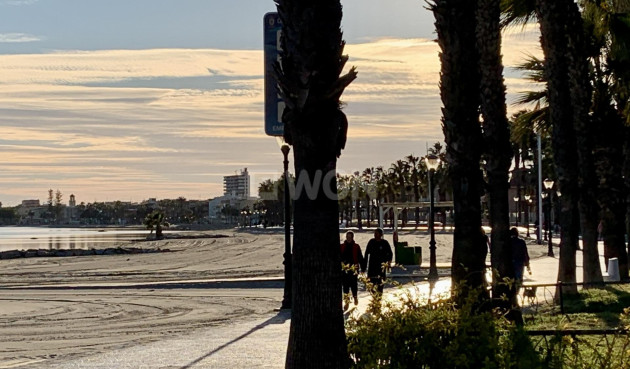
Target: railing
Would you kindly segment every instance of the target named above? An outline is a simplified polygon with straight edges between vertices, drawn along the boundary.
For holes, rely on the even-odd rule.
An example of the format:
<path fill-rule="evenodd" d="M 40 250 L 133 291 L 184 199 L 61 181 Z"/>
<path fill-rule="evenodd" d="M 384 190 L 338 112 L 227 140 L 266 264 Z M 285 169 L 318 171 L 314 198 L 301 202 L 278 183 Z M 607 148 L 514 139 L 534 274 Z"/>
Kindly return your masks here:
<path fill-rule="evenodd" d="M 589 283 L 584 282 L 576 283 L 561 282 L 544 284 L 523 284 L 518 294 L 518 299 L 519 305 L 523 307 L 523 313 L 538 313 L 540 307 L 545 306 L 551 307 L 558 306 L 560 314 L 565 314 L 565 302 L 566 298 L 563 287 L 570 287 L 574 286 L 583 287 L 598 287 L 614 285 L 622 285 L 629 284 L 628 282 L 612 281 Z"/>

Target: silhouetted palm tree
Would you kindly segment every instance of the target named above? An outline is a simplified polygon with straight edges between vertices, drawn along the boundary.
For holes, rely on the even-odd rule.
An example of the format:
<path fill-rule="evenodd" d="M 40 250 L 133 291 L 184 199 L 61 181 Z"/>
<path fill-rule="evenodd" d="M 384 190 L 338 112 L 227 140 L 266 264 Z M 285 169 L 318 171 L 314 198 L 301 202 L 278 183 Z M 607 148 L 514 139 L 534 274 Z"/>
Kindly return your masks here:
<path fill-rule="evenodd" d="M 454 283 L 462 288 L 462 298 L 470 291 L 482 292 L 484 281 L 486 246 L 481 244 L 481 205 L 480 198 L 482 194 L 480 165 L 482 136 L 479 121 L 480 96 L 479 92 L 480 80 L 478 66 L 479 56 L 475 47 L 476 41 L 476 21 L 475 16 L 478 2 L 470 0 L 434 0 L 430 5 L 435 17 L 440 51 L 441 71 L 440 90 L 443 107 L 442 125 L 446 144 L 446 162 L 453 188 L 455 219 L 455 227 L 453 240 L 452 277 Z"/>
<path fill-rule="evenodd" d="M 405 158 L 408 165 L 410 169 L 409 176 L 409 180 L 411 184 L 413 192 L 413 202 L 420 202 L 420 191 L 421 171 L 422 167 L 420 164 L 420 158 L 410 154 Z M 420 208 L 415 206 L 414 213 L 415 222 L 416 224 L 416 228 L 418 227 L 420 219 Z"/>
<path fill-rule="evenodd" d="M 480 55 L 480 83 L 481 105 L 484 144 L 483 157 L 485 161 L 485 170 L 487 178 L 487 191 L 489 195 L 489 212 L 491 231 L 491 264 L 497 275 L 494 281 L 502 281 L 506 278 L 514 278 L 514 272 L 512 262 L 512 249 L 509 232 L 509 214 L 508 191 L 509 187 L 508 174 L 511 163 L 512 153 L 505 98 L 506 89 L 503 79 L 503 67 L 501 55 L 500 0 L 479 0 L 479 7 L 477 11 L 477 45 Z M 504 296 L 508 299 L 496 298 L 497 303 L 507 309 L 515 301 L 516 289 L 510 285 L 494 282 L 493 287 L 493 296 Z M 485 251 L 485 238 L 479 237 L 480 241 Z"/>
<path fill-rule="evenodd" d="M 626 202 L 630 197 L 630 188 L 624 185 L 624 163 L 629 164 L 630 160 L 623 152 L 624 143 L 628 145 L 625 132 L 628 128 L 624 127 L 624 121 L 627 121 L 628 95 L 630 84 L 630 23 L 627 16 L 630 11 L 630 3 L 626 1 L 624 10 L 622 1 L 609 2 L 593 1 L 583 1 L 583 18 L 586 24 L 586 31 L 592 44 L 589 48 L 592 73 L 593 97 L 592 112 L 595 142 L 595 166 L 599 181 L 597 200 L 601 208 L 602 235 L 604 240 L 605 256 L 618 258 L 621 277 L 625 279 L 628 275 L 628 261 L 624 236 L 626 232 L 626 206 L 630 209 L 630 201 L 627 206 Z"/>
<path fill-rule="evenodd" d="M 347 368 L 349 364 L 342 311 L 341 279 L 337 198 L 330 195 L 336 193 L 336 161 L 345 145 L 348 121 L 340 108 L 340 98 L 344 90 L 357 76 L 353 67 L 345 76 L 340 76 L 348 58 L 343 53 L 344 45 L 341 29 L 342 8 L 339 0 L 275 0 L 282 25 L 281 47 L 281 64 L 275 67 L 281 94 L 286 104 L 282 117 L 285 141 L 293 147 L 293 152 L 297 186 L 306 183 L 315 184 L 314 191 L 296 190 L 294 205 L 294 219 L 292 291 L 292 315 L 287 354 L 286 369 L 330 368 Z"/>
<path fill-rule="evenodd" d="M 155 235 L 156 239 L 164 239 L 163 232 L 163 227 L 167 227 L 170 225 L 166 221 L 164 212 L 159 210 L 155 210 L 146 216 L 144 220 L 144 225 L 150 230 L 150 234 L 152 234 L 155 228 Z"/>

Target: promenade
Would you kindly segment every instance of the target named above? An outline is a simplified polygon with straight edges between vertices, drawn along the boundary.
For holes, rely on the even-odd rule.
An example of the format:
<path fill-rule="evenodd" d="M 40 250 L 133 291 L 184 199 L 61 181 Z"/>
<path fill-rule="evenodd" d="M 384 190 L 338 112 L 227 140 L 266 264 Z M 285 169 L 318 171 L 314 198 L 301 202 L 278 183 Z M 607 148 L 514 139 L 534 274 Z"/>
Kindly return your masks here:
<path fill-rule="evenodd" d="M 155 342 L 141 344 L 84 357 L 58 362 L 54 360 L 44 362 L 20 363 L 19 368 L 85 368 L 94 369 L 117 368 L 178 368 L 182 369 L 219 368 L 223 369 L 240 368 L 284 368 L 284 363 L 290 325 L 290 311 L 273 311 L 260 318 L 252 320 L 243 319 L 227 324 L 218 324 L 212 327 L 195 330 L 190 334 L 167 337 Z M 558 259 L 545 256 L 533 258 L 531 263 L 532 275 L 525 275 L 524 284 L 556 283 Z M 441 277 L 434 287 L 433 294 L 448 293 L 450 286 L 450 277 Z M 360 302 L 352 314 L 362 314 L 366 311 L 370 298 L 366 291 L 361 291 L 359 295 Z M 409 288 L 415 293 L 428 298 L 429 286 L 427 281 L 422 281 Z M 581 252 L 577 252 L 577 280 L 581 282 L 582 270 Z M 385 291 L 385 298 L 394 299 L 401 290 L 397 288 L 390 288 Z M 8 363 L 4 363 L 3 368 L 13 367 Z M 402 283 L 405 277 L 399 277 Z"/>

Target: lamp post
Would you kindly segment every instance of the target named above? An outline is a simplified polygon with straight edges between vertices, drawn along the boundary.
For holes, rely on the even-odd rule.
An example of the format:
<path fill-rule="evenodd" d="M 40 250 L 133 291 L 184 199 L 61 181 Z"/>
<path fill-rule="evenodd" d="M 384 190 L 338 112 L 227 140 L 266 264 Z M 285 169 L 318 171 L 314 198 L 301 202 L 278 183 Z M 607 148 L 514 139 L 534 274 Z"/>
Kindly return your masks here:
<path fill-rule="evenodd" d="M 529 225 L 529 219 L 530 201 L 531 197 L 530 195 L 526 195 L 524 196 L 526 208 L 525 213 L 526 233 L 526 237 L 530 238 Z"/>
<path fill-rule="evenodd" d="M 430 201 L 429 218 L 430 240 L 429 251 L 430 249 L 430 263 L 428 279 L 431 283 L 437 281 L 438 277 L 436 261 L 436 247 L 434 227 L 434 196 L 432 182 L 432 173 L 438 168 L 440 161 L 436 155 L 431 154 L 425 157 L 425 161 L 428 171 L 428 185 Z"/>
<path fill-rule="evenodd" d="M 546 217 L 546 221 L 548 237 L 548 256 L 554 257 L 553 247 L 552 242 L 552 229 L 551 222 L 552 194 L 551 192 L 555 181 L 546 178 L 543 182 L 546 192 L 544 195 L 547 195 L 544 197 L 548 197 L 548 204 Z"/>
<path fill-rule="evenodd" d="M 292 260 L 290 234 L 290 225 L 291 221 L 290 208 L 289 180 L 288 165 L 289 164 L 288 155 L 290 151 L 290 146 L 284 142 L 281 147 L 284 159 L 283 163 L 284 175 L 284 214 L 285 236 L 284 268 L 284 292 L 281 309 L 291 309 L 292 305 Z"/>
<path fill-rule="evenodd" d="M 514 196 L 513 199 L 515 203 L 516 218 L 515 219 L 515 227 L 518 227 L 519 220 L 520 216 L 519 205 L 520 200 L 520 196 Z"/>

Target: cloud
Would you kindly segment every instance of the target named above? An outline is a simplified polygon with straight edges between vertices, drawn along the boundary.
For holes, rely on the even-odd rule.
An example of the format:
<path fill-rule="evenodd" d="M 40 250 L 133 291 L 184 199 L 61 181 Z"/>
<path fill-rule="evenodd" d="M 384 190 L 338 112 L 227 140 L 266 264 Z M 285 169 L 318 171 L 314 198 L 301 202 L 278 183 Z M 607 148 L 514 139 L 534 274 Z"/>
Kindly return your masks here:
<path fill-rule="evenodd" d="M 40 0 L 4 0 L 0 2 L 0 4 L 4 5 L 19 6 L 31 5 L 39 1 Z"/>
<path fill-rule="evenodd" d="M 41 41 L 41 38 L 37 36 L 21 33 L 2 33 L 0 36 L 0 43 L 21 43 L 34 42 Z"/>
<path fill-rule="evenodd" d="M 208 198 L 221 194 L 222 176 L 247 166 L 252 175 L 252 189 L 263 179 L 279 176 L 282 165 L 282 156 L 274 139 L 264 134 L 263 54 L 256 50 L 153 49 L 146 50 L 59 51 L 45 54 L 3 55 L 0 59 L 0 147 L 0 201 L 6 204 L 17 203 L 22 199 L 46 196 L 48 188 L 60 189 L 64 194 L 74 193 L 79 201 L 110 200 L 140 200 L 152 197 Z M 349 121 L 349 141 L 338 165 L 339 171 L 352 172 L 370 166 L 386 165 L 410 153 L 422 155 L 427 144 L 442 140 L 438 48 L 435 42 L 424 39 L 382 39 L 369 43 L 347 45 L 346 51 L 350 56 L 348 67 L 357 66 L 359 75 L 342 96 Z M 524 50 L 536 50 L 537 37 L 533 29 L 529 37 L 506 34 L 505 62 L 509 67 L 519 62 Z M 506 78 L 509 98 L 533 86 L 511 72 Z"/>

